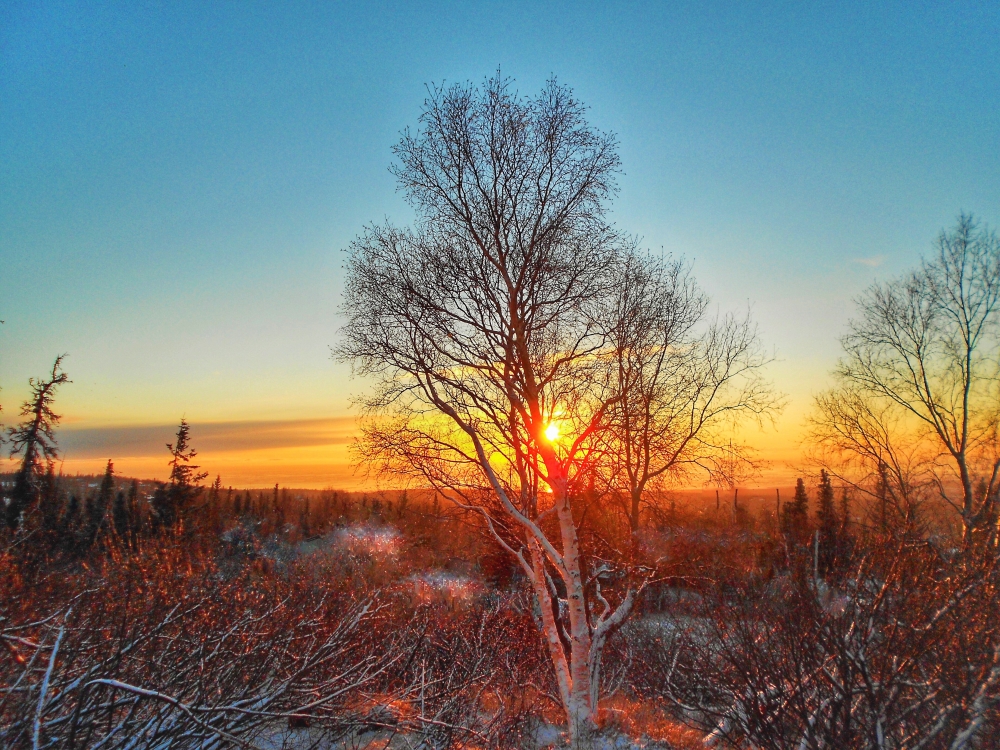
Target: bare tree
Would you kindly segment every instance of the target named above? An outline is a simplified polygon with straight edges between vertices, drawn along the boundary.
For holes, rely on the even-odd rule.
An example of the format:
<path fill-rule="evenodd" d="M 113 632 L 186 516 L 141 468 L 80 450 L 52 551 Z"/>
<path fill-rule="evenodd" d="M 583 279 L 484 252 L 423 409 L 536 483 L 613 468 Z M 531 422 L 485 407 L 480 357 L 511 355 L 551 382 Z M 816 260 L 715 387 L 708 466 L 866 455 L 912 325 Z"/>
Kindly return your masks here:
<path fill-rule="evenodd" d="M 613 194 L 619 163 L 613 138 L 586 125 L 583 107 L 566 88 L 550 82 L 534 100 L 518 97 L 505 79 L 494 78 L 481 87 L 431 88 L 417 134 L 407 132 L 395 151 L 401 162 L 394 173 L 419 218 L 413 230 L 374 225 L 351 246 L 345 298 L 348 320 L 338 354 L 376 382 L 375 390 L 361 402 L 369 417 L 361 454 L 372 465 L 415 476 L 481 517 L 502 545 L 517 559 L 531 584 L 574 748 L 585 746 L 593 729 L 600 679 L 600 655 L 609 634 L 627 617 L 639 592 L 631 586 L 609 599 L 605 565 L 587 557 L 578 532 L 581 510 L 620 389 L 615 388 L 613 335 L 621 260 L 633 247 L 605 221 L 605 202 Z"/>
<path fill-rule="evenodd" d="M 1000 637 L 994 612 L 1000 597 L 995 561 L 978 570 L 943 559 L 929 545 L 904 542 L 886 545 L 879 537 L 871 547 L 862 550 L 844 577 L 823 581 L 804 574 L 770 582 L 749 580 L 721 591 L 702 604 L 701 616 L 678 619 L 661 647 L 655 633 L 641 632 L 634 638 L 633 679 L 642 693 L 671 701 L 687 718 L 709 731 L 705 746 L 788 749 L 817 748 L 974 748 L 994 746 L 987 738 L 996 734 L 1000 673 Z"/>
<path fill-rule="evenodd" d="M 812 437 L 821 448 L 818 458 L 819 463 L 830 467 L 840 479 L 869 499 L 869 521 L 884 534 L 913 535 L 920 523 L 923 507 L 933 488 L 934 453 L 926 440 L 916 440 L 904 413 L 891 403 L 874 399 L 860 389 L 842 383 L 840 387 L 818 395 L 812 426 Z"/>
<path fill-rule="evenodd" d="M 0 617 L 0 643 L 6 646 L 4 670 L 0 671 L 0 745 L 13 748 L 124 748 L 147 747 L 202 748 L 257 747 L 256 738 L 278 735 L 280 726 L 316 726 L 316 736 L 333 743 L 364 723 L 348 702 L 401 658 L 395 639 L 377 635 L 378 604 L 338 601 L 335 607 L 314 592 L 284 590 L 280 599 L 269 589 L 251 597 L 224 584 L 225 596 L 193 586 L 174 602 L 163 596 L 143 596 L 141 612 L 124 595 L 112 602 L 97 586 L 75 594 L 68 607 L 27 622 L 11 623 Z M 269 746 L 283 746 L 279 738 Z"/>
<path fill-rule="evenodd" d="M 961 214 L 953 230 L 939 234 L 934 255 L 913 272 L 898 281 L 874 285 L 858 299 L 859 314 L 842 342 L 845 354 L 836 371 L 837 387 L 820 397 L 814 427 L 818 443 L 849 460 L 871 477 L 895 475 L 894 489 L 903 507 L 911 507 L 921 488 L 931 487 L 961 518 L 964 548 L 969 549 L 979 537 L 992 549 L 997 545 L 998 500 L 1000 495 L 1000 448 L 997 431 L 1000 414 L 1000 381 L 997 376 L 1000 353 L 1000 242 L 994 232 L 980 227 L 971 215 Z"/>
<path fill-rule="evenodd" d="M 639 530 L 641 505 L 650 483 L 663 478 L 690 480 L 695 473 L 705 474 L 732 488 L 755 468 L 752 452 L 732 440 L 733 430 L 746 417 L 764 417 L 780 406 L 762 372 L 769 359 L 762 351 L 750 315 L 705 321 L 708 302 L 683 261 L 630 254 L 621 262 L 611 343 L 615 362 L 614 387 L 622 396 L 613 409 L 614 429 L 610 430 L 607 454 L 612 486 L 627 497 L 627 515 L 632 536 Z"/>
<path fill-rule="evenodd" d="M 9 429 L 10 457 L 21 456 L 21 463 L 15 477 L 10 499 L 6 507 L 6 521 L 9 529 L 16 529 L 21 521 L 22 515 L 38 498 L 40 485 L 48 464 L 58 456 L 58 450 L 54 435 L 54 429 L 61 417 L 53 412 L 51 407 L 57 387 L 70 381 L 66 374 L 60 370 L 64 354 L 56 358 L 49 379 L 29 380 L 33 396 L 23 404 L 21 413 L 26 419 L 21 425 Z"/>

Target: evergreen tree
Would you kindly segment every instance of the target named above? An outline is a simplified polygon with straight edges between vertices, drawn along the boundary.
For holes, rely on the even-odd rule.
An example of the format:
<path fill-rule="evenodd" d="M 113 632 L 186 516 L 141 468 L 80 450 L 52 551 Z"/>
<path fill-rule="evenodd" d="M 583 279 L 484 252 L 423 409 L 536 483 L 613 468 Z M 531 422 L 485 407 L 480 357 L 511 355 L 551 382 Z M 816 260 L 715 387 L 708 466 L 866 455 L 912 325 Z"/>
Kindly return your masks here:
<path fill-rule="evenodd" d="M 782 509 L 781 528 L 783 533 L 799 542 L 803 542 L 809 534 L 808 513 L 809 498 L 803 480 L 798 477 L 792 502 L 785 504 Z"/>
<path fill-rule="evenodd" d="M 97 494 L 88 498 L 87 513 L 87 522 L 84 546 L 88 549 L 101 538 L 107 526 L 107 515 L 112 502 L 114 491 L 114 473 L 112 461 L 109 460 Z"/>
<path fill-rule="evenodd" d="M 150 501 L 152 512 L 152 525 L 154 531 L 172 527 L 176 520 L 176 509 L 172 502 L 166 486 L 162 483 L 157 483 Z"/>
<path fill-rule="evenodd" d="M 124 490 L 119 490 L 116 495 L 113 507 L 112 516 L 113 525 L 115 533 L 122 544 L 128 546 L 130 538 L 130 521 L 129 517 L 127 496 Z"/>
<path fill-rule="evenodd" d="M 792 503 L 786 501 L 780 508 L 779 523 L 779 529 L 781 534 L 787 537 L 791 535 L 794 527 L 794 513 Z"/>
<path fill-rule="evenodd" d="M 83 514 L 80 526 L 76 535 L 76 551 L 80 554 L 85 554 L 92 546 L 94 535 L 92 535 L 91 523 L 91 519 L 95 513 L 94 507 L 96 502 L 96 495 L 93 493 L 88 493 L 84 499 Z"/>
<path fill-rule="evenodd" d="M 127 501 L 128 505 L 129 523 L 129 528 L 132 538 L 132 545 L 136 543 L 138 535 L 142 528 L 142 514 L 139 501 L 139 484 L 138 480 L 133 479 L 130 485 Z"/>
<path fill-rule="evenodd" d="M 797 524 L 807 535 L 809 528 L 808 518 L 809 502 L 809 497 L 803 481 L 800 477 L 797 482 L 792 504 L 795 515 L 797 519 Z"/>
<path fill-rule="evenodd" d="M 78 497 L 75 493 L 70 496 L 67 508 L 60 525 L 60 538 L 63 549 L 69 553 L 76 553 L 78 544 L 80 517 L 81 513 L 80 506 L 80 502 Z"/>
<path fill-rule="evenodd" d="M 820 473 L 820 479 L 818 487 L 818 507 L 817 512 L 819 551 L 819 563 L 821 571 L 826 572 L 832 568 L 836 557 L 839 544 L 839 524 L 835 507 L 834 490 L 828 473 L 824 468 Z"/>
<path fill-rule="evenodd" d="M 310 502 L 308 497 L 303 499 L 303 504 L 300 516 L 300 532 L 303 537 L 309 537 L 311 534 L 310 511 Z"/>
<path fill-rule="evenodd" d="M 15 475 L 13 488 L 5 511 L 6 523 L 10 529 L 16 529 L 22 521 L 22 517 L 38 499 L 41 491 L 42 479 L 48 467 L 59 455 L 53 431 L 61 418 L 50 409 L 57 389 L 63 383 L 71 382 L 61 368 L 64 354 L 55 359 L 51 375 L 47 380 L 28 380 L 33 396 L 22 405 L 21 415 L 27 418 L 22 424 L 9 430 L 8 434 L 11 445 L 10 458 L 21 457 L 20 466 Z"/>
<path fill-rule="evenodd" d="M 850 501 L 847 486 L 842 488 L 840 517 L 841 525 L 841 538 L 845 541 L 849 532 L 850 516 Z"/>
<path fill-rule="evenodd" d="M 211 528 L 213 533 L 217 534 L 221 532 L 222 528 L 222 492 L 221 475 L 218 475 L 209 489 L 208 504 L 208 514 Z"/>
<path fill-rule="evenodd" d="M 116 496 L 113 509 L 112 518 L 115 532 L 122 544 L 130 548 L 135 546 L 141 523 L 138 501 L 138 492 L 139 488 L 138 481 L 133 479 L 126 494 L 124 490 L 120 490 Z"/>
<path fill-rule="evenodd" d="M 59 525 L 59 512 L 60 508 L 59 485 L 54 469 L 54 465 L 50 462 L 47 467 L 46 471 L 41 483 L 40 500 L 40 512 L 43 529 L 49 537 L 50 541 L 54 541 L 53 537 L 57 534 Z"/>
<path fill-rule="evenodd" d="M 273 519 L 275 533 L 281 533 L 285 525 L 285 504 L 279 498 L 279 486 L 277 483 L 274 488 L 273 501 Z M 287 497 L 287 489 L 285 493 Z"/>
<path fill-rule="evenodd" d="M 198 453 L 190 445 L 190 427 L 182 417 L 174 443 L 168 443 L 167 448 L 171 455 L 169 465 L 171 470 L 168 485 L 159 487 L 154 495 L 154 507 L 158 516 L 157 521 L 162 526 L 171 527 L 179 521 L 202 490 L 200 483 L 208 476 L 208 472 L 198 472 L 199 466 L 191 463 Z"/>
<path fill-rule="evenodd" d="M 218 503 L 221 499 L 222 488 L 221 481 L 221 475 L 218 475 L 209 490 L 209 498 L 211 502 Z"/>

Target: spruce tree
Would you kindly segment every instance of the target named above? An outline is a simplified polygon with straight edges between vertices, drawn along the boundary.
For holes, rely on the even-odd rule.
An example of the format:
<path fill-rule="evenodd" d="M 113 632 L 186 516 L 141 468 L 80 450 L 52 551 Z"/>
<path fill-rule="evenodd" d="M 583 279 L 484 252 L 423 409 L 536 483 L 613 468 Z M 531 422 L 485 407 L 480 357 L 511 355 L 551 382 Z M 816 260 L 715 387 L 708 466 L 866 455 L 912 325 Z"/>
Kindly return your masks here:
<path fill-rule="evenodd" d="M 158 524 L 165 527 L 172 527 L 179 521 L 202 490 L 200 483 L 208 476 L 208 472 L 198 472 L 199 466 L 191 463 L 198 453 L 190 445 L 190 428 L 185 418 L 181 418 L 175 442 L 166 444 L 171 456 L 169 464 L 171 470 L 168 484 L 157 488 L 153 501 Z"/>
<path fill-rule="evenodd" d="M 788 536 L 791 534 L 792 526 L 792 520 L 793 514 L 791 508 L 791 503 L 786 501 L 783 505 L 780 506 L 778 522 L 779 524 L 779 531 L 781 535 Z"/>
<path fill-rule="evenodd" d="M 302 509 L 300 515 L 300 533 L 305 539 L 311 535 L 310 502 L 308 496 L 303 501 Z"/>
<path fill-rule="evenodd" d="M 209 498 L 211 502 L 218 503 L 221 499 L 222 486 L 221 481 L 221 475 L 218 475 L 209 490 Z"/>
<path fill-rule="evenodd" d="M 76 553 L 78 544 L 80 517 L 81 513 L 79 497 L 74 493 L 70 497 L 67 508 L 60 525 L 60 538 L 63 549 L 69 553 Z"/>
<path fill-rule="evenodd" d="M 80 526 L 76 535 L 75 546 L 74 551 L 80 555 L 84 555 L 90 550 L 95 536 L 92 532 L 91 523 L 91 519 L 95 513 L 94 507 L 96 502 L 96 495 L 93 493 L 88 493 L 85 498 L 83 509 L 83 515 Z"/>
<path fill-rule="evenodd" d="M 130 485 L 127 499 L 128 525 L 130 537 L 130 544 L 134 546 L 142 526 L 142 516 L 139 503 L 139 484 L 138 480 L 133 479 Z"/>
<path fill-rule="evenodd" d="M 221 476 L 218 475 L 209 489 L 208 498 L 208 512 L 209 524 L 213 533 L 216 534 L 220 533 L 222 529 L 222 491 Z"/>
<path fill-rule="evenodd" d="M 113 508 L 112 517 L 114 529 L 118 538 L 123 545 L 130 548 L 134 546 L 140 524 L 138 502 L 138 480 L 132 480 L 127 495 L 124 490 L 119 490 L 116 496 Z"/>
<path fill-rule="evenodd" d="M 60 498 L 59 483 L 54 470 L 54 465 L 50 462 L 47 467 L 46 471 L 41 483 L 40 494 L 40 511 L 42 527 L 51 542 L 55 541 L 53 537 L 57 534 L 59 525 Z"/>
<path fill-rule="evenodd" d="M 150 501 L 152 513 L 152 526 L 155 533 L 163 529 L 172 527 L 175 523 L 177 514 L 166 486 L 162 483 L 157 483 Z"/>
<path fill-rule="evenodd" d="M 124 490 L 119 490 L 116 495 L 113 507 L 112 517 L 115 533 L 122 544 L 128 547 L 130 538 L 130 521 L 129 517 L 127 497 Z"/>
<path fill-rule="evenodd" d="M 834 490 L 828 473 L 824 468 L 820 473 L 820 479 L 818 487 L 818 507 L 817 511 L 819 551 L 819 562 L 821 570 L 825 572 L 832 568 L 836 556 L 839 539 L 839 525 L 834 502 Z"/>
<path fill-rule="evenodd" d="M 5 511 L 6 523 L 10 529 L 17 529 L 24 515 L 38 500 L 41 493 L 42 479 L 48 467 L 59 456 L 54 431 L 61 417 L 53 412 L 51 406 L 58 386 L 70 382 L 67 375 L 60 370 L 64 354 L 55 359 L 50 377 L 46 380 L 30 378 L 29 383 L 33 396 L 22 405 L 21 415 L 28 418 L 20 425 L 7 431 L 11 445 L 10 458 L 20 457 L 20 466 L 14 477 L 14 485 Z"/>
<path fill-rule="evenodd" d="M 279 497 L 279 484 L 274 485 L 274 491 L 272 503 L 273 505 L 273 516 L 274 532 L 281 533 L 285 525 L 285 511 L 284 504 Z M 287 496 L 287 489 L 284 494 Z"/>
<path fill-rule="evenodd" d="M 803 542 L 808 535 L 808 504 L 809 500 L 803 479 L 797 478 L 793 501 L 785 504 L 782 509 L 781 526 L 782 532 L 796 541 Z"/>
<path fill-rule="evenodd" d="M 97 494 L 88 498 L 87 515 L 87 523 L 85 537 L 85 545 L 88 549 L 102 537 L 107 525 L 107 515 L 112 502 L 114 491 L 114 473 L 112 461 L 109 460 Z"/>

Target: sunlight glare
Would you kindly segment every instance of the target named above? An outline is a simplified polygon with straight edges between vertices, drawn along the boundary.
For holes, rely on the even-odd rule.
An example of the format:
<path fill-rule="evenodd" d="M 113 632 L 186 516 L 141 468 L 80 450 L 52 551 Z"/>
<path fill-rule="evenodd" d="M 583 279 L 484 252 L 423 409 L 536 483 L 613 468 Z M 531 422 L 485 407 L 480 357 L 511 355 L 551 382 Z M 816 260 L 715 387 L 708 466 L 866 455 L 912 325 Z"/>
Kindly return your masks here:
<path fill-rule="evenodd" d="M 559 427 L 557 422 L 551 422 L 545 429 L 544 433 L 546 438 L 550 442 L 554 442 L 558 439 L 559 435 Z"/>

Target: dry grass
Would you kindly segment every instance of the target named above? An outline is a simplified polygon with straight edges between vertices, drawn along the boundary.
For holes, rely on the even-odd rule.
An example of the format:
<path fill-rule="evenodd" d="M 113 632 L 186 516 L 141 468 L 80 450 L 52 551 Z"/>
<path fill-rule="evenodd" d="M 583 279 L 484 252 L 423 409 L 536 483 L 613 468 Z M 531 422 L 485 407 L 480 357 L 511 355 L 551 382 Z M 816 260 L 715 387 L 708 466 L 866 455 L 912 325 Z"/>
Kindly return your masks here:
<path fill-rule="evenodd" d="M 598 725 L 602 730 L 621 733 L 636 741 L 646 738 L 655 742 L 663 743 L 678 750 L 703 750 L 705 734 L 678 721 L 665 710 L 649 700 L 641 700 L 615 695 L 602 700 L 598 713 Z"/>

